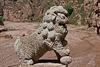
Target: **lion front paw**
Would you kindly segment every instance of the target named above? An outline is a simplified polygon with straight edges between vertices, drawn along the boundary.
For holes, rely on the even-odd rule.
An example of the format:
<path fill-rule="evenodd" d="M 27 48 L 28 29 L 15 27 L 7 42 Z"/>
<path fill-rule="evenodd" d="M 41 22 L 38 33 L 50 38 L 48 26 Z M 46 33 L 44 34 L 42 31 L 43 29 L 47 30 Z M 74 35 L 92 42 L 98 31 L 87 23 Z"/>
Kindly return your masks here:
<path fill-rule="evenodd" d="M 67 65 L 72 62 L 72 58 L 69 56 L 65 56 L 61 58 L 60 57 L 60 62 L 65 65 Z"/>

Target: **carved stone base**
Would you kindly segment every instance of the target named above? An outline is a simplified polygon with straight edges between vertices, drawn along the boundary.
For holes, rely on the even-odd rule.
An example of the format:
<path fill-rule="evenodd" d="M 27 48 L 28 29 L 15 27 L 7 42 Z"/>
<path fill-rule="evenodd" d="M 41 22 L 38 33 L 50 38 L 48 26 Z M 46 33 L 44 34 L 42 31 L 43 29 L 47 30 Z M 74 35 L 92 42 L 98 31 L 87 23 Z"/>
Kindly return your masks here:
<path fill-rule="evenodd" d="M 68 66 L 60 64 L 61 63 L 36 63 L 38 64 L 30 65 L 19 65 L 19 67 L 68 67 Z"/>

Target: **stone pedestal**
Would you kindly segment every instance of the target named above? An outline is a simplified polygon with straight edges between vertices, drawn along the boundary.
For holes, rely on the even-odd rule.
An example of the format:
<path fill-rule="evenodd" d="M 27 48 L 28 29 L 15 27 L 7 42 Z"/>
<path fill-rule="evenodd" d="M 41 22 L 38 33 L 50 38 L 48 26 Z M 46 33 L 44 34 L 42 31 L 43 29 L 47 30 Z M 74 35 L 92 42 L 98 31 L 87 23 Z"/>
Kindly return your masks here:
<path fill-rule="evenodd" d="M 68 66 L 60 64 L 61 63 L 36 63 L 38 64 L 30 65 L 19 65 L 19 67 L 68 67 Z"/>

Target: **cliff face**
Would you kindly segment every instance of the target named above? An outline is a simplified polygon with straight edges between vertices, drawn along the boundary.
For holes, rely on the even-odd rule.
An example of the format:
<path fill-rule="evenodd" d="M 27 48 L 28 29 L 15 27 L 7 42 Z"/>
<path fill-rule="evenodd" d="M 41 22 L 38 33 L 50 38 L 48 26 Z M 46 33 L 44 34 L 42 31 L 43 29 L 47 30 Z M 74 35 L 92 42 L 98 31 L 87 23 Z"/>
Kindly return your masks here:
<path fill-rule="evenodd" d="M 60 5 L 62 6 L 70 12 L 68 13 L 71 13 L 71 9 L 73 9 L 73 11 L 71 15 L 69 16 L 70 22 L 71 24 L 82 25 L 80 24 L 85 25 L 87 24 L 85 23 L 94 23 L 90 21 L 92 20 L 90 19 L 94 19 L 91 17 L 93 17 L 97 18 L 95 17 L 98 13 L 98 11 L 96 11 L 98 8 L 98 4 L 100 1 L 100 0 L 69 0 L 71 1 L 67 0 L 7 0 L 5 1 L 4 2 L 4 6 L 3 8 L 5 20 L 12 21 L 26 21 L 41 22 L 42 20 L 42 16 L 43 18 L 44 14 L 46 11 L 48 9 L 52 6 Z M 97 20 L 93 20 L 96 21 L 97 23 Z"/>
<path fill-rule="evenodd" d="M 100 0 L 84 0 L 84 10 L 86 11 L 86 15 L 85 19 L 87 23 L 91 26 L 96 26 L 99 21 L 100 23 Z"/>
<path fill-rule="evenodd" d="M 0 17 L 4 15 L 4 10 L 3 12 L 4 6 L 6 6 L 8 4 L 12 4 L 16 2 L 18 0 L 0 0 Z"/>
<path fill-rule="evenodd" d="M 67 5 L 70 9 L 70 7 L 74 9 L 75 12 L 77 10 L 77 6 L 79 6 L 79 10 L 80 12 L 80 8 L 83 7 L 83 4 L 82 4 L 84 0 L 82 2 L 79 0 L 69 0 L 71 1 L 67 0 L 15 0 L 17 1 L 13 0 L 11 0 L 7 2 L 10 2 L 5 4 L 4 5 L 4 10 L 3 8 L 5 20 L 12 21 L 26 21 L 41 22 L 42 20 L 42 16 L 43 18 L 44 14 L 46 11 L 48 9 L 52 6 L 60 5 L 66 8 L 67 10 Z M 76 12 L 72 15 L 71 19 L 72 17 L 73 19 L 74 14 L 77 15 Z M 75 22 L 79 19 L 78 18 L 76 19 L 71 21 L 72 24 L 72 21 L 76 21 Z M 6 2 L 5 0 L 4 3 Z"/>

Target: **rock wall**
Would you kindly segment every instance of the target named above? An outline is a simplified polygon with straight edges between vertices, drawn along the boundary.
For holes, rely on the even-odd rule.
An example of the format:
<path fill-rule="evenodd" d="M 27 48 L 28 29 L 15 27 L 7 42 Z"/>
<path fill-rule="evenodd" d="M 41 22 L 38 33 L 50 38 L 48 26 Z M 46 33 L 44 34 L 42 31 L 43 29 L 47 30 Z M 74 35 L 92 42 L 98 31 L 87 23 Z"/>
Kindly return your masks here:
<path fill-rule="evenodd" d="M 10 5 L 4 9 L 4 14 L 5 20 L 12 21 L 28 21 L 29 17 L 32 16 L 32 10 L 30 4 L 13 4 L 13 6 Z"/>
<path fill-rule="evenodd" d="M 41 22 L 43 17 L 46 14 L 44 14 L 48 8 L 50 8 L 52 6 L 60 5 L 64 7 L 66 10 L 68 6 L 70 10 L 70 7 L 74 8 L 73 9 L 73 14 L 72 12 L 71 16 L 69 16 L 70 21 L 69 23 L 73 24 L 82 25 L 86 25 L 88 23 L 92 23 L 96 24 L 96 22 L 97 22 L 99 18 L 98 15 L 99 17 L 98 8 L 98 4 L 100 1 L 100 0 L 69 0 L 71 1 L 67 0 L 60 0 L 62 1 L 56 0 L 4 0 L 6 1 L 2 0 L 0 2 L 2 1 L 2 6 L 5 5 L 5 7 L 3 7 L 5 20 L 12 21 L 30 21 L 37 22 Z"/>
<path fill-rule="evenodd" d="M 97 23 L 100 22 L 100 7 L 99 3 L 100 5 L 100 0 L 85 0 L 84 3 L 84 8 L 87 14 L 85 18 L 86 22 L 91 26 L 97 26 Z"/>
<path fill-rule="evenodd" d="M 3 16 L 4 15 L 4 11 L 3 10 L 5 5 L 10 4 L 12 4 L 16 2 L 18 0 L 0 0 L 0 16 Z"/>
<path fill-rule="evenodd" d="M 3 16 L 3 10 L 1 6 L 0 9 L 0 17 Z"/>
<path fill-rule="evenodd" d="M 12 21 L 32 21 L 37 22 L 42 21 L 42 19 L 46 10 L 52 6 L 61 5 L 64 7 L 66 7 L 66 6 L 71 4 L 75 2 L 71 0 L 72 1 L 66 0 L 68 1 L 62 0 L 63 1 L 55 0 L 15 0 L 17 1 L 12 1 L 12 2 L 7 4 L 4 8 L 4 14 L 5 20 Z"/>

